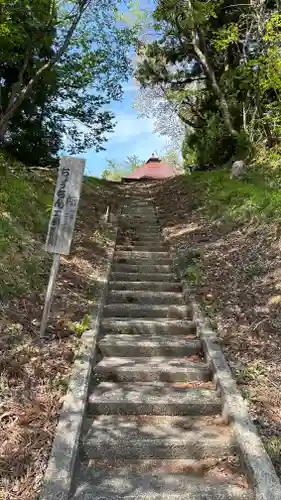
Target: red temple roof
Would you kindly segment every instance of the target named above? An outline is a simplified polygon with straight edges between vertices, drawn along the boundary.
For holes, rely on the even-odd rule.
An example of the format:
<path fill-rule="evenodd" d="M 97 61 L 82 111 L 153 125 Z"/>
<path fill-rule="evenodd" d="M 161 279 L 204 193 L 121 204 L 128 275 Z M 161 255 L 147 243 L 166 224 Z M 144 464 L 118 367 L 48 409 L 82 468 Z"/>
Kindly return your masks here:
<path fill-rule="evenodd" d="M 145 164 L 141 166 L 136 168 L 133 172 L 126 177 L 128 179 L 137 179 L 146 178 L 161 179 L 174 177 L 180 174 L 177 168 L 167 163 L 163 162 L 153 154 L 149 160 Z"/>

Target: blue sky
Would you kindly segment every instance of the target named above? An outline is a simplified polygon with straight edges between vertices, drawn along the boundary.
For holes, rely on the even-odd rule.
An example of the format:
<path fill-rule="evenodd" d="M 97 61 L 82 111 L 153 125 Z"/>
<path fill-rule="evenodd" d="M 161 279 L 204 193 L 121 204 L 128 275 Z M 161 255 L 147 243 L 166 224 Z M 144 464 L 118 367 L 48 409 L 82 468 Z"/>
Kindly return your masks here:
<path fill-rule="evenodd" d="M 94 150 L 88 150 L 83 156 L 86 160 L 86 173 L 95 176 L 99 176 L 107 166 L 106 159 L 114 160 L 118 162 L 123 163 L 128 155 L 136 155 L 142 160 L 147 161 L 153 152 L 162 153 L 169 139 L 153 132 L 154 124 L 154 120 L 146 118 L 138 118 L 137 113 L 133 107 L 134 98 L 138 89 L 136 84 L 132 78 L 130 81 L 123 86 L 124 94 L 123 98 L 121 102 L 112 102 L 108 109 L 113 112 L 115 116 L 116 127 L 112 133 L 108 135 L 108 141 L 103 144 L 106 150 L 98 153 Z M 154 0 L 139 0 L 141 8 L 152 11 Z"/>
<path fill-rule="evenodd" d="M 107 166 L 106 159 L 116 160 L 118 162 L 123 162 L 128 155 L 136 155 L 142 160 L 147 160 L 155 150 L 159 153 L 165 148 L 168 138 L 157 134 L 153 133 L 153 119 L 142 118 L 138 118 L 137 113 L 132 107 L 135 95 L 138 90 L 132 79 L 131 81 L 124 85 L 124 96 L 122 102 L 114 102 L 110 105 L 110 109 L 115 115 L 117 123 L 113 133 L 108 135 L 108 142 L 104 143 L 106 150 L 98 153 L 91 149 L 82 156 L 86 159 L 86 173 L 95 176 L 99 176 Z"/>

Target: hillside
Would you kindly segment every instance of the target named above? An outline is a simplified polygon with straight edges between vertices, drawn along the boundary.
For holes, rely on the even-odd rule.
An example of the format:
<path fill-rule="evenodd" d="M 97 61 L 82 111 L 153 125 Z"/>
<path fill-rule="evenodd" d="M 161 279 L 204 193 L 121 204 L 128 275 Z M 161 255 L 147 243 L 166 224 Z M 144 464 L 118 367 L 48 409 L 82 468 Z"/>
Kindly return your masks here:
<path fill-rule="evenodd" d="M 218 331 L 221 344 L 241 390 L 248 402 L 252 416 L 260 432 L 278 473 L 281 477 L 281 423 L 280 370 L 281 344 L 280 330 L 281 324 L 281 277 L 280 273 L 281 195 L 278 187 L 280 178 L 275 174 L 274 179 L 266 178 L 262 173 L 253 171 L 243 180 L 230 180 L 228 171 L 198 172 L 163 182 L 154 191 L 161 223 L 168 242 L 178 253 L 178 262 L 185 277 L 189 280 L 193 294 Z M 174 204 L 166 202 L 174 199 Z"/>
<path fill-rule="evenodd" d="M 79 344 L 79 336 L 87 325 L 87 315 L 95 298 L 95 281 L 98 277 L 110 242 L 109 236 L 101 222 L 101 216 L 105 213 L 108 201 L 114 199 L 118 202 L 118 186 L 86 176 L 83 186 L 80 206 L 71 255 L 62 259 L 48 331 L 49 337 L 41 350 L 38 344 L 38 332 L 52 258 L 43 251 L 56 180 L 56 171 L 51 169 L 28 169 L 20 163 L 9 163 L 7 175 L 1 178 L 0 201 L 0 337 L 1 351 L 0 370 L 1 374 L 0 461 L 1 476 L 0 483 L 0 498 L 30 500 L 36 499 L 50 448 L 59 410 L 66 387 L 75 351 Z"/>

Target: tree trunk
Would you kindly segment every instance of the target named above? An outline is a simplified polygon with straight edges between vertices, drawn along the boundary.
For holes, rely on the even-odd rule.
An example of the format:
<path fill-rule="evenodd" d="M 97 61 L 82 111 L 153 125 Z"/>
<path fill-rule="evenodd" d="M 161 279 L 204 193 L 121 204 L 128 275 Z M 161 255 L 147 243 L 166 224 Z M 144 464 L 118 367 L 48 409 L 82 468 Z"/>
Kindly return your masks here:
<path fill-rule="evenodd" d="M 202 51 L 198 42 L 202 42 L 202 45 L 204 45 L 200 32 L 196 33 L 194 29 L 192 39 L 193 46 L 195 53 L 199 60 L 206 74 L 209 79 L 214 93 L 218 99 L 219 103 L 219 108 L 226 128 L 230 135 L 234 137 L 238 136 L 237 132 L 234 128 L 231 119 L 228 104 L 224 95 L 220 88 L 216 78 L 215 73 L 211 65 L 208 61 L 206 55 Z"/>

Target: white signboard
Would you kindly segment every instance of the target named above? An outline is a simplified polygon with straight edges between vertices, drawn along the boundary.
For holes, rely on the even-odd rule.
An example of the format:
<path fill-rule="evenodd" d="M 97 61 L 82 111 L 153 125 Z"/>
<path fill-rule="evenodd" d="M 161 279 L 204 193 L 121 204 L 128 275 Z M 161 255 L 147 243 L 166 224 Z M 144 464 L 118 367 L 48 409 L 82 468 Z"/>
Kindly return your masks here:
<path fill-rule="evenodd" d="M 84 170 L 85 166 L 85 160 L 68 157 L 62 157 L 60 163 L 56 188 L 54 197 L 53 206 L 47 237 L 45 250 L 50 253 L 65 255 L 69 255 L 76 218 L 80 196 Z"/>

